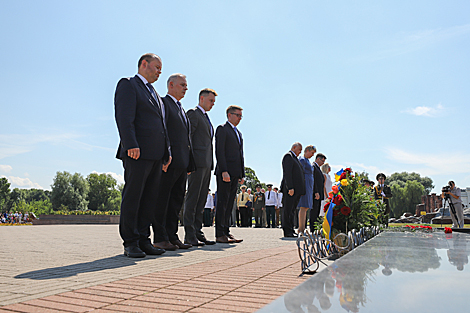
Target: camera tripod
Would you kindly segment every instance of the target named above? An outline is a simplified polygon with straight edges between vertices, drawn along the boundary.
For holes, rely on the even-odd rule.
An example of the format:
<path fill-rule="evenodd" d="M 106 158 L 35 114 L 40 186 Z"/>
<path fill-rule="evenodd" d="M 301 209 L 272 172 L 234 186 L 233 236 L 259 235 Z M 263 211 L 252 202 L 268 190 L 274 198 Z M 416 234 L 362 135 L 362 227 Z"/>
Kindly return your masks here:
<path fill-rule="evenodd" d="M 441 221 L 441 228 L 442 226 L 442 222 L 444 217 L 445 209 L 445 204 L 448 203 L 450 209 L 450 213 L 454 215 L 454 216 L 457 221 L 458 226 L 460 227 L 460 222 L 456 213 L 455 208 L 451 200 L 450 199 L 450 195 L 446 194 L 444 199 L 442 216 Z"/>

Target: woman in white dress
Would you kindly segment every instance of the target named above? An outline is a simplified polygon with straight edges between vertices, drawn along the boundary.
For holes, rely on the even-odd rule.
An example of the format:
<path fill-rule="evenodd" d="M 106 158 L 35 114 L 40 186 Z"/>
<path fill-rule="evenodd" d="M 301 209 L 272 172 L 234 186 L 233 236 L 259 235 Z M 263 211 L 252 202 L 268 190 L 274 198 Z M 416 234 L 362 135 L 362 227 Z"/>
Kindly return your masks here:
<path fill-rule="evenodd" d="M 320 216 L 325 216 L 324 207 L 326 203 L 326 199 L 328 199 L 328 195 L 332 190 L 332 181 L 329 175 L 329 173 L 331 170 L 331 168 L 328 163 L 324 163 L 320 168 L 324 176 L 324 190 L 325 196 L 321 203 L 320 214 Z"/>

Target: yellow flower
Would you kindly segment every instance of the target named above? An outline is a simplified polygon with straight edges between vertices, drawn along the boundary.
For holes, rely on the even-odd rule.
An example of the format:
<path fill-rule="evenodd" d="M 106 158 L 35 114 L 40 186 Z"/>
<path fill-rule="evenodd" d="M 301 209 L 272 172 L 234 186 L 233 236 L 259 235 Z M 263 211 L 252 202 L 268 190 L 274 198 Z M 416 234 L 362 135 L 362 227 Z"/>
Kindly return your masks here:
<path fill-rule="evenodd" d="M 347 179 L 342 179 L 341 181 L 341 185 L 344 186 L 348 186 L 348 183 Z"/>

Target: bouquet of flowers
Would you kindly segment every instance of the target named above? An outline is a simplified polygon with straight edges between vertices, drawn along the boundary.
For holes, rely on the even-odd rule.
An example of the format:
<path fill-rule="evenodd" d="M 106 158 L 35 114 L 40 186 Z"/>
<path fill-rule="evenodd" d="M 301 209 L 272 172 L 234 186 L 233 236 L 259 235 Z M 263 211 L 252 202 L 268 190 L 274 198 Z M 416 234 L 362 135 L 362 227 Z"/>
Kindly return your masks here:
<path fill-rule="evenodd" d="M 384 214 L 385 210 L 385 205 L 375 200 L 372 193 L 372 189 L 363 185 L 362 181 L 365 177 L 357 173 L 353 174 L 351 168 L 346 168 L 341 170 L 335 174 L 336 183 L 332 188 L 326 204 L 323 209 L 325 212 L 325 219 L 331 218 L 331 221 L 324 221 L 323 225 L 329 222 L 329 228 L 335 232 L 341 232 L 346 233 L 352 229 L 359 229 L 363 227 L 368 227 L 380 225 L 380 216 Z M 317 228 L 321 228 L 322 224 L 317 223 Z M 328 210 L 332 210 L 332 213 L 328 214 Z"/>

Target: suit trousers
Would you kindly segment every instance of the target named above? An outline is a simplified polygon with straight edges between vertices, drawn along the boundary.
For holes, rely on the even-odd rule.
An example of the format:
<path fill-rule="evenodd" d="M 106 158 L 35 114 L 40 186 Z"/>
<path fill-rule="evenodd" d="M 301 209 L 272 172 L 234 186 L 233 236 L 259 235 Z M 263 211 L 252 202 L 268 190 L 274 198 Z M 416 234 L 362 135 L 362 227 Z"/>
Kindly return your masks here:
<path fill-rule="evenodd" d="M 196 239 L 204 237 L 204 233 L 202 232 L 203 220 L 203 214 L 206 201 L 207 202 L 210 180 L 211 169 L 198 167 L 196 171 L 191 173 L 188 177 L 188 191 L 187 191 L 184 209 L 184 218 L 185 240 L 190 241 L 195 241 Z"/>
<path fill-rule="evenodd" d="M 275 206 L 266 206 L 266 211 L 267 227 L 269 227 L 276 228 L 275 217 Z"/>
<path fill-rule="evenodd" d="M 315 225 L 314 225 L 317 221 L 319 217 L 321 204 L 321 200 L 318 200 L 314 198 L 313 201 L 313 205 L 311 210 L 310 208 L 310 231 L 313 233 L 315 229 Z"/>
<path fill-rule="evenodd" d="M 174 241 L 178 240 L 178 221 L 180 212 L 184 201 L 187 176 L 187 168 L 171 168 L 171 165 L 167 171 L 162 173 L 160 185 L 158 192 L 156 209 L 155 207 L 154 221 L 152 225 L 154 236 L 154 243 L 165 241 Z"/>
<path fill-rule="evenodd" d="M 284 233 L 284 235 L 289 235 L 294 233 L 293 223 L 295 208 L 296 208 L 301 196 L 295 194 L 291 196 L 286 192 L 285 192 L 282 200 L 283 202 L 282 213 L 282 226 Z"/>
<path fill-rule="evenodd" d="M 216 237 L 227 236 L 229 235 L 229 222 L 236 194 L 238 183 L 238 178 L 231 178 L 230 182 L 224 182 L 221 174 L 217 174 L 217 190 L 216 223 Z"/>
<path fill-rule="evenodd" d="M 240 215 L 240 221 L 241 227 L 248 227 L 248 208 L 245 206 L 240 206 L 242 207 L 238 207 L 238 208 Z"/>
<path fill-rule="evenodd" d="M 204 208 L 204 213 L 203 217 L 204 227 L 208 227 L 212 226 L 212 215 L 211 208 Z"/>
<path fill-rule="evenodd" d="M 126 157 L 121 161 L 123 161 L 125 183 L 122 195 L 119 231 L 125 247 L 134 246 L 150 243 L 150 225 L 153 219 L 153 215 L 157 202 L 157 193 L 154 191 L 158 190 L 162 171 L 161 172 L 162 160 L 150 160 L 140 159 L 136 160 Z"/>
<path fill-rule="evenodd" d="M 264 210 L 261 209 L 263 208 L 255 208 L 254 212 L 255 222 L 255 227 L 261 227 L 263 225 L 262 220 L 262 214 Z"/>

